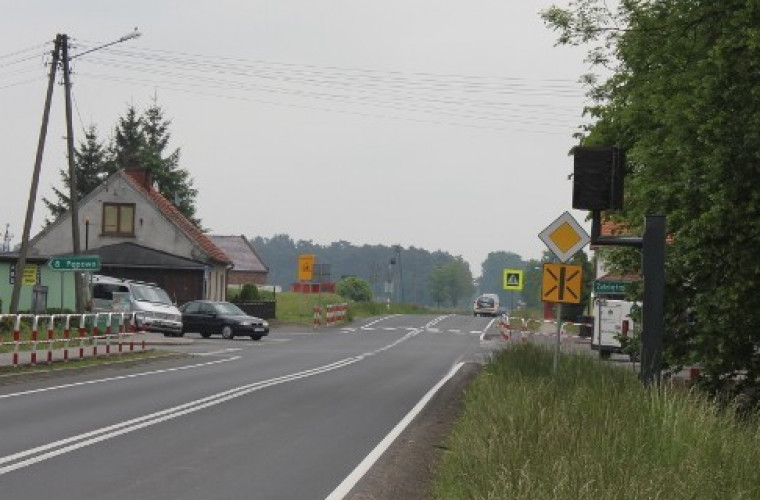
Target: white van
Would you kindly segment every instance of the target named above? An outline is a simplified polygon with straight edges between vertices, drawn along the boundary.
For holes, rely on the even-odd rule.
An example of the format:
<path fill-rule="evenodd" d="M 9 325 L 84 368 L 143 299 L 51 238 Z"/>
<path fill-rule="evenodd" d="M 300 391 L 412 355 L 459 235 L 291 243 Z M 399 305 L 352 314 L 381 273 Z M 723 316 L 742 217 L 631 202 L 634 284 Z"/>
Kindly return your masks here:
<path fill-rule="evenodd" d="M 473 312 L 474 316 L 490 316 L 495 317 L 499 315 L 499 296 L 496 294 L 482 294 L 473 302 Z"/>
<path fill-rule="evenodd" d="M 93 312 L 137 312 L 137 326 L 150 331 L 160 332 L 170 336 L 181 336 L 182 330 L 182 315 L 178 308 L 174 305 L 166 292 L 156 284 L 98 275 L 94 275 L 90 286 L 91 308 Z"/>
<path fill-rule="evenodd" d="M 633 302 L 623 300 L 595 299 L 594 304 L 594 311 L 595 315 L 594 328 L 591 346 L 591 350 L 597 350 L 601 358 L 609 358 L 612 353 L 620 353 L 622 349 L 620 339 L 628 337 L 633 335 L 634 323 L 630 315 L 633 307 L 637 304 Z"/>

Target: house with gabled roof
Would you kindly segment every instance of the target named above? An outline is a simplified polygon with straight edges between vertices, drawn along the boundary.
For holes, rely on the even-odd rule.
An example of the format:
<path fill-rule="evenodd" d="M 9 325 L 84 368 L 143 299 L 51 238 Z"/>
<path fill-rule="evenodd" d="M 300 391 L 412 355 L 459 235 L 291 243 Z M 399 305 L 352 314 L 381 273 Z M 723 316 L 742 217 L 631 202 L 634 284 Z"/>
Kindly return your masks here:
<path fill-rule="evenodd" d="M 120 169 L 80 201 L 79 209 L 81 248 L 84 253 L 101 255 L 102 273 L 124 278 L 155 282 L 164 288 L 179 304 L 194 299 L 226 300 L 227 276 L 233 262 L 213 241 L 188 219 L 167 199 L 154 188 L 150 174 L 144 169 Z M 30 241 L 32 255 L 62 255 L 72 253 L 71 213 L 67 212 L 45 228 Z"/>
<path fill-rule="evenodd" d="M 241 286 L 245 284 L 249 284 L 263 285 L 267 283 L 269 269 L 248 239 L 242 235 L 238 236 L 234 235 L 209 235 L 210 240 L 227 255 L 232 262 L 232 267 L 228 273 L 228 284 L 231 286 Z"/>

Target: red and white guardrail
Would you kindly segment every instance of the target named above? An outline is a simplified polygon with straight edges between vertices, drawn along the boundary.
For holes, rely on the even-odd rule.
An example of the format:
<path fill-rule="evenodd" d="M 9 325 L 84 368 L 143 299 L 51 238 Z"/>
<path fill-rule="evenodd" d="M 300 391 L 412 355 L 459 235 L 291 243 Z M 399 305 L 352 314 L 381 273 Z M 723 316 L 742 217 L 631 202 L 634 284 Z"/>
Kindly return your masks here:
<path fill-rule="evenodd" d="M 348 303 L 342 303 L 340 304 L 329 304 L 324 307 L 324 321 L 323 318 L 323 308 L 319 305 L 315 305 L 313 309 L 314 313 L 313 320 L 314 329 L 324 324 L 328 327 L 347 320 L 348 316 Z"/>
<path fill-rule="evenodd" d="M 526 340 L 532 335 L 551 336 L 556 335 L 556 330 L 557 320 L 544 320 L 528 319 L 520 317 L 513 317 L 502 315 L 499 320 L 499 329 L 502 336 L 505 340 L 515 340 L 517 339 Z M 566 340 L 587 339 L 579 335 L 567 333 L 566 326 L 570 325 L 581 326 L 594 326 L 591 324 L 564 321 L 560 323 L 560 336 L 562 340 Z M 552 325 L 552 331 L 547 331 L 542 328 L 546 324 Z"/>
<path fill-rule="evenodd" d="M 59 352 L 65 362 L 71 358 L 71 351 L 78 352 L 78 359 L 84 358 L 87 346 L 92 348 L 91 355 L 96 357 L 101 354 L 110 355 L 114 346 L 116 354 L 124 352 L 125 347 L 130 351 L 134 351 L 136 343 L 133 336 L 137 330 L 137 321 L 139 313 L 122 313 L 105 312 L 101 313 L 75 314 L 0 314 L 0 323 L 4 322 L 13 327 L 11 340 L 4 340 L 0 335 L 0 363 L 2 359 L 2 353 L 12 346 L 10 363 L 13 367 L 22 364 L 36 365 L 40 360 L 37 354 L 44 353 L 44 362 L 53 363 L 54 352 Z M 29 331 L 28 339 L 22 339 L 22 325 L 27 326 Z M 139 342 L 140 348 L 145 349 L 145 340 Z M 76 328 L 76 334 L 72 337 L 72 328 Z"/>

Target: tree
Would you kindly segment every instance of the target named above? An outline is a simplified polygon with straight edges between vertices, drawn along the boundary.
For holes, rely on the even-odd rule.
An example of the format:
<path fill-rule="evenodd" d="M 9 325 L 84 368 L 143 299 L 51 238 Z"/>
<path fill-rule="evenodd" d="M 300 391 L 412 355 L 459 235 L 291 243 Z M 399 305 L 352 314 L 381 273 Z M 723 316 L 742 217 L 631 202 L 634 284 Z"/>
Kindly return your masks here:
<path fill-rule="evenodd" d="M 180 149 L 167 153 L 166 151 L 171 135 L 169 131 L 170 120 L 165 119 L 162 109 L 154 98 L 152 105 L 146 110 L 141 120 L 141 131 L 144 143 L 142 147 L 140 165 L 148 169 L 157 183 L 159 192 L 175 204 L 179 211 L 198 226 L 200 226 L 200 220 L 196 218 L 195 199 L 198 191 L 193 187 L 193 182 L 188 171 L 179 167 Z"/>
<path fill-rule="evenodd" d="M 96 125 L 91 125 L 85 134 L 85 138 L 75 150 L 74 164 L 78 194 L 78 200 L 82 198 L 105 180 L 112 172 L 106 161 L 107 152 L 102 142 L 98 140 Z M 65 192 L 53 187 L 53 191 L 58 201 L 52 201 L 42 198 L 50 213 L 51 218 L 45 221 L 47 226 L 70 209 L 70 198 L 69 194 L 70 184 L 68 169 L 61 169 L 60 173 L 65 187 Z"/>
<path fill-rule="evenodd" d="M 622 1 L 618 12 L 609 12 L 602 0 L 577 0 L 568 9 L 552 8 L 543 13 L 545 21 L 559 33 L 559 43 L 594 44 L 588 60 L 613 73 L 589 93 L 594 101 L 586 112 L 595 121 L 578 135 L 584 145 L 618 145 L 627 150 L 626 207 L 614 216 L 634 232 L 640 231 L 645 213 L 666 214 L 669 237 L 666 270 L 666 314 L 665 361 L 671 366 L 698 362 L 703 368 L 703 385 L 715 391 L 739 391 L 760 385 L 760 357 L 755 354 L 760 343 L 760 294 L 756 293 L 760 277 L 760 226 L 755 223 L 760 217 L 760 105 L 754 96 L 760 95 L 760 28 L 754 20 L 760 16 L 760 5 L 750 0 L 727 0 L 720 2 L 695 2 L 691 0 Z M 607 256 L 620 270 L 637 266 L 637 255 L 629 250 L 616 249 Z"/>
<path fill-rule="evenodd" d="M 371 286 L 366 280 L 353 276 L 342 278 L 336 285 L 336 291 L 338 295 L 357 302 L 367 302 L 371 301 L 373 296 Z"/>
<path fill-rule="evenodd" d="M 470 297 L 474 291 L 473 280 L 468 264 L 458 257 L 445 264 L 438 267 L 431 273 L 428 279 L 429 294 L 438 306 L 446 304 L 453 306 L 459 304 L 462 300 Z"/>
<path fill-rule="evenodd" d="M 134 105 L 129 105 L 125 115 L 118 118 L 113 137 L 109 150 L 109 163 L 111 163 L 114 171 L 119 169 L 142 166 L 144 160 L 146 155 L 145 152 L 147 143 L 143 130 L 143 118 L 138 115 Z"/>
<path fill-rule="evenodd" d="M 200 228 L 200 221 L 196 217 L 195 200 L 197 193 L 188 171 L 179 167 L 180 150 L 176 149 L 169 153 L 165 152 L 170 139 L 169 126 L 171 122 L 165 119 L 161 108 L 155 99 L 152 104 L 141 117 L 134 106 L 128 106 L 125 115 L 119 118 L 111 140 L 107 147 L 98 140 L 96 128 L 93 124 L 85 134 L 85 139 L 75 151 L 75 168 L 77 179 L 78 199 L 82 199 L 110 175 L 120 169 L 132 167 L 142 167 L 148 169 L 156 182 L 160 193 L 175 204 L 179 211 Z M 57 201 L 44 200 L 53 220 L 71 208 L 68 194 L 53 188 Z M 65 187 L 69 187 L 68 170 L 61 169 L 60 173 Z"/>

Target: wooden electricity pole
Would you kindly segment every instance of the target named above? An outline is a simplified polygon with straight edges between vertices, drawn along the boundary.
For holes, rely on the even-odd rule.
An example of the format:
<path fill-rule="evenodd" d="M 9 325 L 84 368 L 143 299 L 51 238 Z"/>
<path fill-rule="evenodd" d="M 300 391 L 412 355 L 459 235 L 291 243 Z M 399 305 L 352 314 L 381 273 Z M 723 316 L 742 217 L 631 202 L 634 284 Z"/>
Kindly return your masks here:
<path fill-rule="evenodd" d="M 70 196 L 70 204 L 72 227 L 72 251 L 75 256 L 80 254 L 81 246 L 78 199 L 77 179 L 75 165 L 75 156 L 73 130 L 73 122 L 71 92 L 70 70 L 68 48 L 68 36 L 64 34 L 61 38 L 62 65 L 65 93 L 65 110 L 67 134 L 67 148 Z M 84 312 L 83 274 L 75 271 L 75 303 L 76 311 L 79 315 Z"/>
<path fill-rule="evenodd" d="M 24 270 L 28 251 L 29 238 L 38 188 L 42 160 L 45 146 L 52 96 L 56 73 L 59 62 L 62 35 L 57 35 L 53 51 L 46 97 L 32 180 L 28 202 L 20 250 L 15 270 L 15 276 L 10 307 L 10 314 L 18 313 L 18 307 Z"/>

